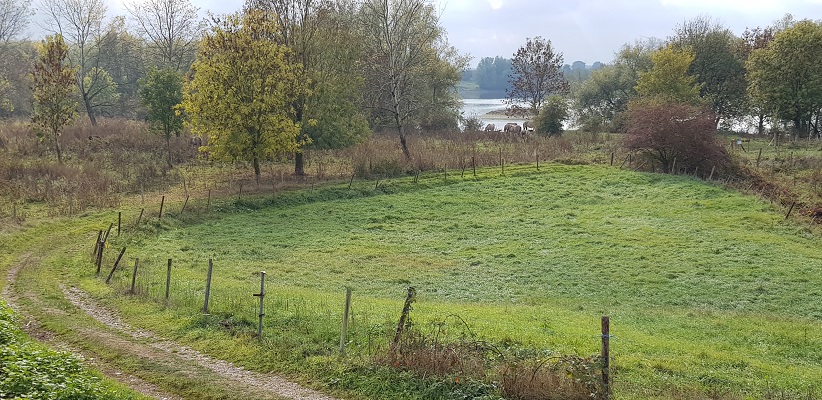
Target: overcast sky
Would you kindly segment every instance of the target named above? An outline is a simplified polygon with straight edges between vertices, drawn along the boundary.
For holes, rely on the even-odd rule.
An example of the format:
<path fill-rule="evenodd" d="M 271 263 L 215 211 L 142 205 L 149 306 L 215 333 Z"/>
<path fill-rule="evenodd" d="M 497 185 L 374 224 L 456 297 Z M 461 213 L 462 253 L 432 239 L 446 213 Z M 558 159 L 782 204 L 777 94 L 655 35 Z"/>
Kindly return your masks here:
<path fill-rule="evenodd" d="M 472 65 L 476 65 L 482 57 L 503 56 L 510 59 L 515 51 L 526 42 L 526 38 L 539 36 L 551 40 L 555 49 L 563 54 L 566 64 L 580 59 L 590 65 L 596 61 L 607 63 L 611 61 L 614 54 L 623 44 L 650 37 L 665 38 L 671 34 L 676 25 L 700 15 L 708 15 L 720 21 L 739 35 L 746 27 L 766 26 L 790 12 L 796 19 L 822 19 L 822 0 L 571 0 L 434 0 L 441 10 L 441 23 L 448 32 L 449 42 L 462 53 L 473 56 Z M 191 0 L 202 10 L 208 10 L 218 13 L 228 13 L 241 9 L 244 0 Z M 109 15 L 124 15 L 123 1 L 130 3 L 134 0 L 109 0 Z"/>

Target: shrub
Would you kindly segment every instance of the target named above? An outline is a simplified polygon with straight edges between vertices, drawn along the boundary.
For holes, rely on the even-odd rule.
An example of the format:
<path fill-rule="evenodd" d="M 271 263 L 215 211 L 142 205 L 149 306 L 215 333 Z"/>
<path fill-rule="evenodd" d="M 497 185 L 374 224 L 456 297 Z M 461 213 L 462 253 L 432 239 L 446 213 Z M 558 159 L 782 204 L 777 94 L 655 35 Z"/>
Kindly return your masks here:
<path fill-rule="evenodd" d="M 464 132 L 471 132 L 482 131 L 484 127 L 484 123 L 479 117 L 476 113 L 473 113 L 468 116 L 463 118 Z"/>
<path fill-rule="evenodd" d="M 560 135 L 563 131 L 563 122 L 568 119 L 569 113 L 567 101 L 561 96 L 553 95 L 547 98 L 538 115 L 535 119 L 535 130 L 539 133 L 546 134 L 549 136 Z"/>
<path fill-rule="evenodd" d="M 681 169 L 708 171 L 715 167 L 721 169 L 727 167 L 731 159 L 724 148 L 717 143 L 715 135 L 716 130 L 715 115 L 707 108 L 669 101 L 640 100 L 630 103 L 627 116 L 625 144 L 628 149 L 638 151 L 653 161 L 660 163 L 664 171 L 676 172 Z"/>

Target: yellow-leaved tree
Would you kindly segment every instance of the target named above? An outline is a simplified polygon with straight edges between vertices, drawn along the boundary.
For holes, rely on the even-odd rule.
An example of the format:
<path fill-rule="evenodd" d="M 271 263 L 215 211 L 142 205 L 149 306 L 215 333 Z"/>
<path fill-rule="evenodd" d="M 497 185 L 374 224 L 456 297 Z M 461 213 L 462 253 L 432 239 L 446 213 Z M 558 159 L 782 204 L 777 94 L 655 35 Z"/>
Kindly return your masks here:
<path fill-rule="evenodd" d="M 198 56 L 192 67 L 189 80 L 185 83 L 182 106 L 189 118 L 188 124 L 195 133 L 208 138 L 202 149 L 217 159 L 251 163 L 258 183 L 260 176 L 260 162 L 277 154 L 294 152 L 298 146 L 299 124 L 294 122 L 292 105 L 295 97 L 307 95 L 308 82 L 303 77 L 301 65 L 290 63 L 288 55 L 289 49 L 273 40 L 278 28 L 276 19 L 259 10 L 252 10 L 244 14 L 234 14 L 217 21 L 202 41 Z"/>

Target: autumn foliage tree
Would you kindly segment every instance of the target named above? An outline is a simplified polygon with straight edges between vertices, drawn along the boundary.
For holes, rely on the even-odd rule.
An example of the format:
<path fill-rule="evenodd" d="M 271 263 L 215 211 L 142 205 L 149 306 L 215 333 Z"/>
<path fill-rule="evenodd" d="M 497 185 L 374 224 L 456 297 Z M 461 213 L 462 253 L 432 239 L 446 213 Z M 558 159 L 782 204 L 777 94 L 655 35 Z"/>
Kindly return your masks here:
<path fill-rule="evenodd" d="M 38 136 L 43 140 L 53 141 L 59 163 L 63 162 L 59 138 L 62 128 L 71 122 L 76 115 L 77 103 L 74 99 L 75 69 L 68 66 L 66 62 L 69 50 L 60 34 L 52 36 L 47 36 L 38 48 L 39 55 L 35 61 L 31 74 L 33 94 L 33 106 L 32 121 L 38 129 Z"/>
<path fill-rule="evenodd" d="M 632 101 L 627 112 L 625 143 L 627 148 L 639 152 L 660 165 L 665 172 L 683 168 L 690 171 L 710 171 L 713 167 L 721 168 L 728 164 L 730 159 L 724 148 L 717 143 L 716 134 L 715 114 L 707 107 L 683 103 L 673 100 L 664 100 L 659 98 Z"/>
<path fill-rule="evenodd" d="M 273 17 L 260 10 L 250 10 L 246 13 L 229 15 L 217 22 L 203 40 L 198 57 L 192 67 L 193 78 L 185 83 L 182 107 L 188 115 L 193 132 L 209 138 L 204 148 L 213 158 L 252 163 L 257 183 L 260 177 L 260 162 L 275 155 L 296 151 L 298 144 L 296 139 L 300 132 L 300 125 L 296 123 L 291 105 L 296 97 L 307 95 L 307 82 L 302 78 L 301 66 L 289 63 L 289 48 L 270 40 L 279 28 Z"/>

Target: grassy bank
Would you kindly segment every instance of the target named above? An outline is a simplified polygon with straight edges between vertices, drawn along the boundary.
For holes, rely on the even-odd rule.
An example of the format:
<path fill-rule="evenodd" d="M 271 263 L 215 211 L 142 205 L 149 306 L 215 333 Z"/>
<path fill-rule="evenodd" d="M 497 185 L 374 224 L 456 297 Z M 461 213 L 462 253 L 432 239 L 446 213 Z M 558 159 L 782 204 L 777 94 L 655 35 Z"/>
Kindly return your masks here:
<path fill-rule="evenodd" d="M 415 286 L 420 294 L 412 313 L 414 324 L 425 332 L 458 339 L 464 337 L 545 355 L 597 353 L 599 315 L 610 314 L 613 322 L 614 388 L 617 398 L 754 398 L 783 395 L 797 399 L 818 395 L 822 373 L 819 291 L 819 241 L 803 227 L 787 221 L 772 205 L 689 178 L 641 174 L 608 168 L 554 165 L 535 172 L 533 166 L 481 172 L 478 178 L 426 176 L 415 187 L 410 178 L 389 181 L 376 188 L 372 182 L 356 182 L 350 191 L 345 185 L 221 204 L 222 214 L 195 213 L 181 219 L 149 224 L 114 241 L 112 247 L 129 246 L 128 258 L 140 257 L 139 296 L 123 295 L 130 282 L 130 267 L 120 271 L 111 287 L 94 278 L 88 255 L 60 254 L 45 265 L 66 265 L 67 277 L 124 313 L 129 321 L 253 369 L 282 371 L 308 384 L 376 398 L 446 398 L 460 387 L 440 387 L 430 381 L 390 369 L 372 367 L 374 358 L 385 352 L 407 286 Z M 346 359 L 337 358 L 340 317 L 345 286 L 354 288 L 353 319 Z M 259 270 L 266 270 L 269 281 L 263 345 L 254 338 L 257 305 L 251 294 L 259 290 Z M 208 257 L 215 261 L 211 317 L 200 313 Z M 175 259 L 171 303 L 163 306 L 166 259 Z M 83 234 L 83 243 L 94 241 L 94 228 Z"/>

